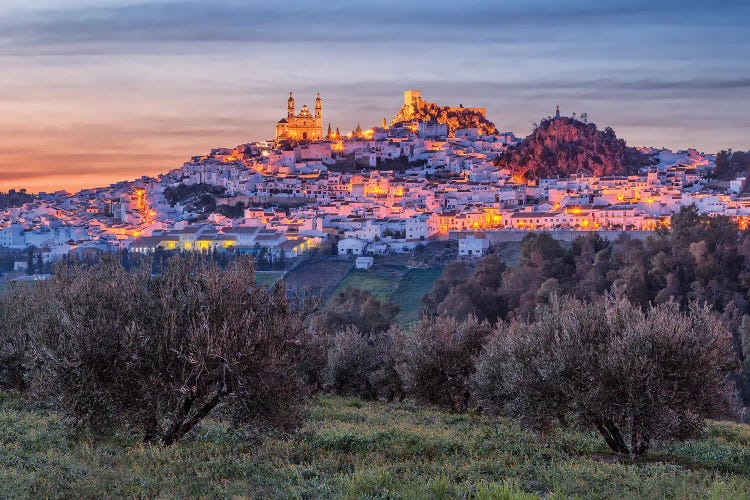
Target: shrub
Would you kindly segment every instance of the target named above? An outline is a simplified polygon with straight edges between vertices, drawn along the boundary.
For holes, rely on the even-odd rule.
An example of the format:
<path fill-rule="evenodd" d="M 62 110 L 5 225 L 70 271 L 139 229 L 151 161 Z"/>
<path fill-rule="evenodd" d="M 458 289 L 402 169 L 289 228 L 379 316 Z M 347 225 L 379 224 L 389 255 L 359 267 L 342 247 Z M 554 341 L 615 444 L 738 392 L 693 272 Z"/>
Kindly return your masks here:
<path fill-rule="evenodd" d="M 364 332 L 375 332 L 388 330 L 400 310 L 397 305 L 389 301 L 381 301 L 374 297 L 369 291 L 357 288 L 347 287 L 334 297 L 331 304 L 325 312 L 318 316 L 317 323 L 320 330 L 331 335 L 349 326 L 354 326 Z"/>
<path fill-rule="evenodd" d="M 50 280 L 40 285 L 46 312 L 37 324 L 35 354 L 40 367 L 34 386 L 39 393 L 54 398 L 68 416 L 103 433 L 122 426 L 142 433 L 145 441 L 157 440 L 166 445 L 176 442 L 219 406 L 236 423 L 253 423 L 285 428 L 295 426 L 305 388 L 294 365 L 299 337 L 305 329 L 308 312 L 299 302 L 288 297 L 282 283 L 270 289 L 254 284 L 254 268 L 251 260 L 239 259 L 224 269 L 196 256 L 171 258 L 160 276 L 152 276 L 148 265 L 127 272 L 118 261 L 107 259 L 88 268 L 73 265 L 61 266 Z"/>
<path fill-rule="evenodd" d="M 478 397 L 488 409 L 518 417 L 536 429 L 547 430 L 556 424 L 567 425 L 569 419 L 598 431 L 612 450 L 619 453 L 646 454 L 653 440 L 669 438 L 685 438 L 699 432 L 706 418 L 727 415 L 732 400 L 726 377 L 733 365 L 730 336 L 707 308 L 694 307 L 684 315 L 673 302 L 654 307 L 646 313 L 625 300 L 610 298 L 604 303 L 584 304 L 574 300 L 553 298 L 552 303 L 538 311 L 538 320 L 530 324 L 501 325 L 483 354 L 477 370 Z"/>
<path fill-rule="evenodd" d="M 396 369 L 396 359 L 398 355 L 398 339 L 401 333 L 397 327 L 393 327 L 387 332 L 363 332 L 352 325 L 336 333 L 328 354 L 328 361 L 324 376 L 325 388 L 340 395 L 359 396 L 365 399 L 377 399 L 384 396 L 389 401 L 396 397 L 403 399 L 404 395 L 401 380 Z"/>
<path fill-rule="evenodd" d="M 474 374 L 477 359 L 486 340 L 492 331 L 488 322 L 479 322 L 475 317 L 471 316 L 463 323 L 448 317 L 440 317 L 436 319 L 423 319 L 404 337 L 403 360 L 398 367 L 407 386 L 407 392 L 421 402 L 444 406 L 458 410 L 466 410 L 472 401 L 472 378 Z"/>
<path fill-rule="evenodd" d="M 39 305 L 35 290 L 31 285 L 18 283 L 8 284 L 7 289 L 0 294 L 0 389 L 13 390 L 23 390 L 26 386 L 27 373 L 29 368 L 30 331 L 30 327 L 35 320 L 34 312 Z"/>
<path fill-rule="evenodd" d="M 295 359 L 297 367 L 305 383 L 311 391 L 318 391 L 323 390 L 325 373 L 328 361 L 328 353 L 331 347 L 333 340 L 333 336 L 316 328 L 310 327 L 301 336 L 297 345 L 298 353 Z"/>

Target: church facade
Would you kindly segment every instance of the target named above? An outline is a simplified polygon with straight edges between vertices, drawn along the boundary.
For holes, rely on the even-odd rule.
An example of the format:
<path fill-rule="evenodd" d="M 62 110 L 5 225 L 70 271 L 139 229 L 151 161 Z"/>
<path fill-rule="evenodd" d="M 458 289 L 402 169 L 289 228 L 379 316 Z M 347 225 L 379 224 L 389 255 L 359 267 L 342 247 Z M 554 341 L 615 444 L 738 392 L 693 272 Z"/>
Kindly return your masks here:
<path fill-rule="evenodd" d="M 295 113 L 295 102 L 292 92 L 290 92 L 288 103 L 288 108 L 287 117 L 279 121 L 276 126 L 275 140 L 288 139 L 300 141 L 309 140 L 319 140 L 323 138 L 322 100 L 318 92 L 315 102 L 314 113 L 313 115 L 305 104 L 297 115 Z"/>

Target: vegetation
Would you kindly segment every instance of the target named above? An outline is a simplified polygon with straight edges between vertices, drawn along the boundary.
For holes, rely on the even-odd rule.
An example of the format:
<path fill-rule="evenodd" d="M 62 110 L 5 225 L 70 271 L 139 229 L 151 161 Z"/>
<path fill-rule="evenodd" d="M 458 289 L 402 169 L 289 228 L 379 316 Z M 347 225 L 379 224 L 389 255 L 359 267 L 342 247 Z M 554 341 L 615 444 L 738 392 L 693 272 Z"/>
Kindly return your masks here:
<path fill-rule="evenodd" d="M 59 497 L 88 498 L 157 497 L 358 498 L 583 498 L 747 498 L 750 484 L 750 427 L 711 421 L 703 435 L 679 444 L 655 446 L 652 458 L 633 459 L 610 454 L 598 435 L 572 429 L 555 431 L 543 437 L 523 430 L 514 421 L 469 413 L 454 414 L 405 402 L 389 404 L 326 396 L 313 401 L 299 433 L 257 435 L 242 428 L 232 429 L 223 421 L 208 418 L 172 448 L 140 444 L 137 437 L 125 433 L 103 438 L 66 427 L 58 414 L 12 395 L 0 395 L 0 498 Z"/>
<path fill-rule="evenodd" d="M 26 388 L 29 363 L 29 354 L 32 343 L 32 339 L 28 326 L 36 320 L 35 316 L 38 310 L 37 290 L 32 286 L 20 283 L 11 283 L 0 292 L 0 356 L 0 390 L 22 390 Z M 21 303 L 25 307 L 18 307 Z"/>
<path fill-rule="evenodd" d="M 402 324 L 406 324 L 419 319 L 419 311 L 422 297 L 431 289 L 431 287 L 441 274 L 441 269 L 409 269 L 399 280 L 396 286 L 391 288 L 390 300 L 397 302 L 400 309 L 399 313 L 396 317 L 397 321 Z"/>
<path fill-rule="evenodd" d="M 507 308 L 504 298 L 501 294 L 503 273 L 506 269 L 505 264 L 495 255 L 491 255 L 479 262 L 476 268 L 473 272 L 465 262 L 460 261 L 449 264 L 430 292 L 423 299 L 423 313 L 429 317 L 442 316 L 451 316 L 462 320 L 472 315 L 480 319 L 493 321 L 507 314 Z"/>
<path fill-rule="evenodd" d="M 34 200 L 35 196 L 32 194 L 27 193 L 24 188 L 18 191 L 11 189 L 6 193 L 0 191 L 0 210 L 21 206 Z"/>
<path fill-rule="evenodd" d="M 744 334 L 740 324 L 750 325 L 750 232 L 740 230 L 729 217 L 699 214 L 695 206 L 684 208 L 671 219 L 670 228 L 664 228 L 643 241 L 622 237 L 613 242 L 605 241 L 594 232 L 579 238 L 568 248 L 564 248 L 547 233 L 530 233 L 524 238 L 521 248 L 521 261 L 517 267 L 504 267 L 492 256 L 487 257 L 473 270 L 459 263 L 448 266 L 429 294 L 423 299 L 422 310 L 427 316 L 450 315 L 462 320 L 470 313 L 491 321 L 514 319 L 523 321 L 533 320 L 537 306 L 548 304 L 553 296 L 570 296 L 585 302 L 595 301 L 605 295 L 616 291 L 631 302 L 644 308 L 673 301 L 685 312 L 692 303 L 709 303 L 733 336 L 735 354 L 742 368 L 734 375 L 742 407 L 750 406 L 750 359 L 745 353 L 750 343 L 750 334 Z"/>
<path fill-rule="evenodd" d="M 127 272 L 118 259 L 107 259 L 91 267 L 72 265 L 60 267 L 52 278 L 37 285 L 39 303 L 30 326 L 34 365 L 32 381 L 34 392 L 56 403 L 68 418 L 104 433 L 120 427 L 141 434 L 145 442 L 158 441 L 167 446 L 179 440 L 204 418 L 220 408 L 233 421 L 289 428 L 295 425 L 306 389 L 295 364 L 296 344 L 304 334 L 308 310 L 288 297 L 284 286 L 269 288 L 253 283 L 253 262 L 240 258 L 222 270 L 213 261 L 191 257 L 171 258 L 159 276 L 152 276 L 150 266 L 139 266 Z"/>
<path fill-rule="evenodd" d="M 227 217 L 234 219 L 244 217 L 245 205 L 242 201 L 238 201 L 233 205 L 223 204 L 216 206 L 215 212 Z"/>
<path fill-rule="evenodd" d="M 740 176 L 746 176 L 750 175 L 750 151 L 746 152 L 740 151 L 735 152 L 730 149 L 720 151 L 716 157 L 716 166 L 712 175 L 721 180 L 730 180 Z"/>
<path fill-rule="evenodd" d="M 283 271 L 262 271 L 260 272 L 256 271 L 254 276 L 257 284 L 261 285 L 272 286 L 286 275 Z"/>
<path fill-rule="evenodd" d="M 332 303 L 334 298 L 349 287 L 365 290 L 381 301 L 388 301 L 396 303 L 400 309 L 396 318 L 402 325 L 420 318 L 420 306 L 422 298 L 428 293 L 441 272 L 441 268 L 417 269 L 412 269 L 401 266 L 379 266 L 369 271 L 351 270 L 334 286 L 328 304 Z"/>
<path fill-rule="evenodd" d="M 368 291 L 356 288 L 346 288 L 337 294 L 327 308 L 318 318 L 317 323 L 319 329 L 327 333 L 332 334 L 349 326 L 353 326 L 366 333 L 385 331 L 390 327 L 399 311 L 398 306 L 390 301 L 381 301 L 376 298 Z"/>
<path fill-rule="evenodd" d="M 519 179 L 528 180 L 582 173 L 592 174 L 597 176 L 622 175 L 637 172 L 640 167 L 653 164 L 653 159 L 633 148 L 628 148 L 623 140 L 617 138 L 614 131 L 608 127 L 602 131 L 598 130 L 595 124 L 568 117 L 547 117 L 519 145 L 510 148 L 495 160 L 497 166 L 510 169 L 514 176 Z"/>
<path fill-rule="evenodd" d="M 722 417 L 730 413 L 731 391 L 727 376 L 734 366 L 730 335 L 708 308 L 694 308 L 686 315 L 681 314 L 676 304 L 670 303 L 650 308 L 647 313 L 623 299 L 610 298 L 602 303 L 584 304 L 574 300 L 561 300 L 554 298 L 549 306 L 542 307 L 534 323 L 501 325 L 479 364 L 477 378 L 480 398 L 485 408 L 518 417 L 535 429 L 547 431 L 556 424 L 567 426 L 571 418 L 577 423 L 597 430 L 611 449 L 618 453 L 646 454 L 655 440 L 688 437 L 700 433 L 706 417 Z"/>
<path fill-rule="evenodd" d="M 399 366 L 407 392 L 418 401 L 463 411 L 467 410 L 472 401 L 473 377 L 477 363 L 477 359 L 487 339 L 493 331 L 487 322 L 480 323 L 473 315 L 463 322 L 457 322 L 454 318 L 444 317 L 433 319 L 424 319 L 412 328 L 408 335 L 404 335 L 402 360 Z"/>
<path fill-rule="evenodd" d="M 547 234 L 529 234 L 522 243 L 519 267 L 508 267 L 494 254 L 471 266 L 452 263 L 424 300 L 424 318 L 405 327 L 395 324 L 399 306 L 366 290 L 344 289 L 320 312 L 288 290 L 282 280 L 270 287 L 256 283 L 254 262 L 240 257 L 223 265 L 210 255 L 132 256 L 62 263 L 51 278 L 32 287 L 12 287 L 0 300 L 1 388 L 20 395 L 6 398 L 8 420 L 43 418 L 57 445 L 79 450 L 59 472 L 65 483 L 40 480 L 26 468 L 42 445 L 23 446 L 29 439 L 22 425 L 9 425 L 9 457 L 0 452 L 0 488 L 33 477 L 39 495 L 111 496 L 140 490 L 149 495 L 208 494 L 229 496 L 248 489 L 257 496 L 395 496 L 481 496 L 522 494 L 609 495 L 612 483 L 638 494 L 666 496 L 692 490 L 721 495 L 746 489 L 749 440 L 742 427 L 707 423 L 707 419 L 733 417 L 730 373 L 739 363 L 747 372 L 750 332 L 745 273 L 746 236 L 725 218 L 702 216 L 687 208 L 646 242 L 622 239 L 611 244 L 592 234 L 564 249 Z M 190 474 L 222 480 L 209 486 L 190 479 L 176 488 L 174 478 Z M 152 460 L 166 462 L 161 476 L 138 468 L 154 466 Z M 734 378 L 741 395 L 750 385 L 740 372 Z M 39 406 L 22 414 L 19 397 Z M 100 490 L 88 490 L 76 477 L 88 477 Z M 218 473 L 207 466 L 218 452 Z M 395 286 L 381 291 L 398 301 Z M 100 445 L 111 457 L 99 464 Z M 340 400 L 323 396 L 327 393 L 360 399 Z M 595 430 L 605 439 L 599 444 L 589 433 Z M 361 401 L 388 400 L 389 407 Z M 715 449 L 733 456 L 713 457 Z M 76 425 L 59 427 L 57 418 Z M 402 280 L 409 272 L 390 273 Z M 169 446 L 185 452 L 159 451 Z M 315 391 L 319 403 L 308 404 Z"/>
<path fill-rule="evenodd" d="M 336 333 L 329 348 L 324 377 L 326 389 L 340 395 L 358 396 L 368 400 L 384 398 L 391 402 L 396 396 L 402 401 L 405 396 L 403 385 L 397 369 L 398 359 L 400 355 L 403 332 L 397 327 L 384 331 L 363 331 L 352 325 Z"/>

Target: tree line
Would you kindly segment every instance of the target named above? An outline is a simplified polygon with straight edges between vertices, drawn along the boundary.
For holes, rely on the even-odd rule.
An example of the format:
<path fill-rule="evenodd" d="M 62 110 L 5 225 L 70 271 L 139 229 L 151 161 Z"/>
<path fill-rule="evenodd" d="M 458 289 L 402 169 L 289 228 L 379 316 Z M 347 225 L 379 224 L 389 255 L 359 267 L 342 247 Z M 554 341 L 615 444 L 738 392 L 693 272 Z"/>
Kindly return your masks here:
<path fill-rule="evenodd" d="M 730 217 L 700 214 L 694 205 L 673 215 L 669 224 L 644 240 L 622 237 L 612 242 L 604 240 L 596 232 L 581 237 L 565 248 L 547 233 L 530 233 L 522 240 L 520 264 L 516 267 L 508 267 L 495 255 L 486 256 L 473 267 L 462 261 L 449 264 L 422 302 L 422 314 L 431 317 L 449 315 L 461 320 L 471 315 L 494 323 L 499 320 L 534 321 L 538 305 L 547 305 L 554 296 L 569 296 L 584 302 L 594 302 L 613 292 L 645 310 L 651 305 L 676 304 L 682 312 L 696 304 L 708 304 L 733 336 L 733 348 L 740 369 L 734 377 L 742 407 L 750 406 L 750 340 L 750 231 L 741 231 Z"/>

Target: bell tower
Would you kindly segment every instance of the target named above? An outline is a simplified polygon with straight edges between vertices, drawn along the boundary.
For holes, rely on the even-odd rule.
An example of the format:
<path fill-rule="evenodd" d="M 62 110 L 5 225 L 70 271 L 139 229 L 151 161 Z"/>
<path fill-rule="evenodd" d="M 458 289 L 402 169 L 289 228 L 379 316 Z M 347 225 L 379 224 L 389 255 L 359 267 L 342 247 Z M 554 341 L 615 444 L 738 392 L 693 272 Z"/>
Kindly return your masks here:
<path fill-rule="evenodd" d="M 322 100 L 318 91 L 315 103 L 315 112 L 314 114 L 316 127 L 318 127 L 322 130 Z"/>
<path fill-rule="evenodd" d="M 295 104 L 292 92 L 290 91 L 288 102 L 288 118 L 290 118 L 294 117 L 295 108 Z"/>

